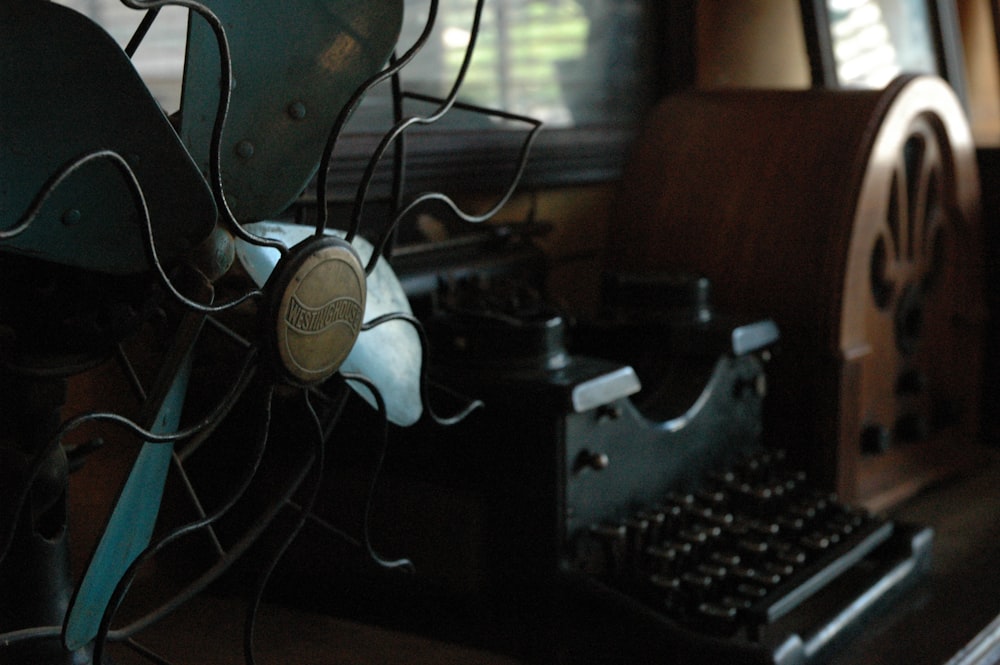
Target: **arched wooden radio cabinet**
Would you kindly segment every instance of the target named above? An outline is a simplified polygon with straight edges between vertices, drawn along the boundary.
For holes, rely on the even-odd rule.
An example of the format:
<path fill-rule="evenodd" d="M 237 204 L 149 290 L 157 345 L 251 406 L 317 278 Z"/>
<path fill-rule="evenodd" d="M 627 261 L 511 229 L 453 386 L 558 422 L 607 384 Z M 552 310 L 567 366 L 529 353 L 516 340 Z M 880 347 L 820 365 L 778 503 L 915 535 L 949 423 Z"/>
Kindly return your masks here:
<path fill-rule="evenodd" d="M 615 205 L 606 266 L 630 272 L 695 271 L 711 278 L 716 306 L 739 317 L 774 318 L 782 332 L 782 346 L 772 365 L 767 432 L 843 497 L 877 508 L 889 505 L 922 486 L 977 459 L 985 310 L 978 174 L 972 137 L 960 102 L 945 82 L 933 76 L 900 78 L 884 90 L 722 90 L 685 92 L 666 99 L 652 112 L 637 143 Z"/>

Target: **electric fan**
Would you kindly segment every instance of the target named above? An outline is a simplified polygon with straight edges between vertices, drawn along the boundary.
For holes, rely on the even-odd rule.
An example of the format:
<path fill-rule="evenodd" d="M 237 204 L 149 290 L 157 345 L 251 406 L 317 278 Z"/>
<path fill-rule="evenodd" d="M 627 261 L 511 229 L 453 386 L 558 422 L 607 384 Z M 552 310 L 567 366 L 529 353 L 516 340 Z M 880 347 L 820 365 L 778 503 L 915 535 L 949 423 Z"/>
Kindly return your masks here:
<path fill-rule="evenodd" d="M 3 279 L 0 295 L 0 393 L 4 394 L 0 461 L 0 662 L 103 662 L 107 644 L 121 642 L 152 662 L 170 662 L 140 645 L 134 635 L 179 608 L 224 573 L 285 509 L 296 513 L 295 525 L 264 567 L 247 608 L 245 658 L 253 663 L 253 623 L 270 570 L 306 519 L 323 474 L 324 446 L 352 389 L 378 410 L 384 424 L 407 426 L 424 416 L 446 424 L 461 419 L 477 402 L 446 418 L 433 413 L 423 375 L 429 349 L 385 255 L 398 224 L 424 205 L 443 205 L 464 222 L 483 222 L 505 204 L 521 175 L 539 122 L 520 116 L 456 102 L 474 47 L 484 1 L 477 2 L 468 48 L 451 90 L 428 115 L 404 117 L 398 74 L 429 38 L 439 3 L 431 0 L 424 31 L 403 54 L 395 54 L 404 0 L 122 0 L 146 15 L 124 52 L 97 24 L 71 10 L 44 0 L 25 0 L 0 6 L 0 263 Z M 358 235 L 375 168 L 412 126 L 433 123 L 454 107 L 525 123 L 527 129 L 512 183 L 485 214 L 470 216 L 443 193 L 427 192 L 404 201 L 402 150 L 396 150 L 393 210 L 374 245 Z M 66 444 L 75 434 L 97 429 L 141 443 L 88 564 L 78 576 L 67 569 L 66 478 L 93 446 Z M 353 214 L 343 230 L 328 229 L 326 178 L 344 125 L 368 91 L 391 80 L 396 116 L 360 177 Z M 172 118 L 163 114 L 129 60 L 162 7 L 177 5 L 190 11 L 181 111 Z M 152 597 L 124 627 L 111 625 L 137 578 L 157 574 L 157 558 L 176 542 L 198 536 L 212 542 L 212 557 L 187 563 L 180 582 L 162 598 Z M 115 408 L 60 419 L 68 376 L 116 365 L 135 395 L 114 395 Z M 307 226 L 276 220 L 316 177 L 317 223 Z M 271 463 L 283 467 L 249 522 L 231 516 Z M 273 429 L 298 435 L 308 443 L 287 456 L 268 449 Z M 189 506 L 171 511 L 162 497 L 171 476 Z M 178 524 L 165 524 L 167 512 L 178 512 Z"/>

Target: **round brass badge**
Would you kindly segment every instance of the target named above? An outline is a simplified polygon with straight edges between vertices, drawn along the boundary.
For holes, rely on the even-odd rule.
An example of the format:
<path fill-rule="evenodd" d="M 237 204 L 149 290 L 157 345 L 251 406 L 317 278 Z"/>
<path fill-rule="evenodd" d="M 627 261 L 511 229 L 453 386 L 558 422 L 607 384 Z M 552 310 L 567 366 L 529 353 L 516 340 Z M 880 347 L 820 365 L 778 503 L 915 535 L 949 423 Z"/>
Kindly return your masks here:
<path fill-rule="evenodd" d="M 326 236 L 310 239 L 296 246 L 277 271 L 267 289 L 275 305 L 269 308 L 274 332 L 274 346 L 281 369 L 294 383 L 315 384 L 326 380 L 337 370 L 353 348 L 361 329 L 366 301 L 366 285 L 364 267 L 352 247 L 340 239 Z"/>

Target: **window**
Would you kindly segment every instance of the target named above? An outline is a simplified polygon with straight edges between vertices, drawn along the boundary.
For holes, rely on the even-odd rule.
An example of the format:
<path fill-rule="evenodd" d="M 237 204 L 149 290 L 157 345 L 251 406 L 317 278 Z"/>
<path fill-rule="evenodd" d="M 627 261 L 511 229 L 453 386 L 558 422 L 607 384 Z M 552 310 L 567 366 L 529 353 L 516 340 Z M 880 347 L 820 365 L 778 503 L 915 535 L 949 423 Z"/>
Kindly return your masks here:
<path fill-rule="evenodd" d="M 861 88 L 882 88 L 900 74 L 924 73 L 935 74 L 947 80 L 964 102 L 965 86 L 960 34 L 953 0 L 803 0 L 802 8 L 815 83 L 832 87 Z"/>
<path fill-rule="evenodd" d="M 904 70 L 937 73 L 935 51 L 926 5 L 920 2 L 900 3 L 880 3 L 867 0 L 829 0 L 827 4 L 838 79 L 845 87 L 883 87 Z"/>
<path fill-rule="evenodd" d="M 643 49 L 647 47 L 642 18 L 645 0 L 486 0 L 473 63 L 458 99 L 471 103 L 524 114 L 543 120 L 546 125 L 537 141 L 525 180 L 532 186 L 610 179 L 617 174 L 631 127 L 647 101 L 649 88 L 641 66 Z M 445 181 L 452 187 L 492 187 L 509 174 L 525 128 L 456 109 L 439 124 L 408 134 L 408 181 L 412 187 L 434 187 Z M 450 86 L 469 40 L 476 0 L 440 0 L 436 29 L 420 54 L 402 73 L 403 89 L 440 97 Z M 178 108 L 187 11 L 170 6 L 163 10 L 134 56 L 135 65 L 168 113 Z M 373 91 L 349 123 L 332 171 L 334 196 L 347 197 L 377 138 L 391 122 L 391 101 L 388 84 Z M 112 0 L 59 0 L 101 23 L 122 46 L 127 43 L 143 15 Z M 406 0 L 400 48 L 405 50 L 423 29 L 430 6 L 429 0 Z M 405 114 L 427 112 L 420 101 L 407 100 Z"/>

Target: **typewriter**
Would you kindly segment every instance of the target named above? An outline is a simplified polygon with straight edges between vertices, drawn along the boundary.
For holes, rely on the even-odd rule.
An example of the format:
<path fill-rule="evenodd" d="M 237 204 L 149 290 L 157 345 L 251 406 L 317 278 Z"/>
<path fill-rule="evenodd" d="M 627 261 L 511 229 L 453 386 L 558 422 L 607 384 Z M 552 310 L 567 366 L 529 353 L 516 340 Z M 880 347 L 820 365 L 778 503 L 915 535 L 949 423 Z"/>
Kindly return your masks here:
<path fill-rule="evenodd" d="M 753 662 L 789 665 L 810 661 L 856 627 L 859 618 L 911 583 L 929 564 L 933 533 L 844 503 L 805 476 L 765 434 L 762 415 L 767 393 L 767 362 L 780 348 L 780 334 L 773 321 L 730 321 L 711 306 L 711 284 L 697 277 L 607 277 L 603 290 L 604 312 L 590 321 L 576 320 L 548 304 L 543 294 L 544 261 L 527 234 L 508 228 L 490 230 L 453 246 L 403 248 L 393 262 L 431 341 L 434 383 L 460 395 L 482 399 L 485 406 L 458 427 L 419 427 L 393 433 L 377 493 L 385 509 L 373 508 L 374 547 L 387 556 L 405 556 L 414 564 L 412 572 L 387 571 L 347 551 L 323 560 L 333 582 L 310 578 L 311 597 L 302 597 L 300 584 L 294 602 L 510 653 L 532 662 Z M 329 506 L 351 503 L 341 498 L 324 502 Z M 349 476 L 333 485 L 351 487 Z"/>

